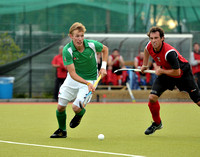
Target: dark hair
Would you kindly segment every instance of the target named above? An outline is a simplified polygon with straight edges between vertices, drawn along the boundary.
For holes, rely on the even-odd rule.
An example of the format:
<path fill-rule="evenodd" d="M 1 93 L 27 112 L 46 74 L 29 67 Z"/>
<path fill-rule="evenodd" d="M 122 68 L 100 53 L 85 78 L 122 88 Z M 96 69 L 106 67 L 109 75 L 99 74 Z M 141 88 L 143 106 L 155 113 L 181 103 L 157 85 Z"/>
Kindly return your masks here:
<path fill-rule="evenodd" d="M 195 46 L 193 45 L 198 45 L 200 44 L 196 42 L 192 45 Z"/>
<path fill-rule="evenodd" d="M 112 50 L 112 52 L 116 51 L 120 52 L 120 50 L 116 48 Z"/>
<path fill-rule="evenodd" d="M 164 37 L 164 30 L 161 28 L 157 26 L 155 26 L 151 28 L 147 34 L 147 36 L 151 37 L 150 36 L 150 32 L 151 33 L 159 32 L 160 34 L 160 38 Z"/>

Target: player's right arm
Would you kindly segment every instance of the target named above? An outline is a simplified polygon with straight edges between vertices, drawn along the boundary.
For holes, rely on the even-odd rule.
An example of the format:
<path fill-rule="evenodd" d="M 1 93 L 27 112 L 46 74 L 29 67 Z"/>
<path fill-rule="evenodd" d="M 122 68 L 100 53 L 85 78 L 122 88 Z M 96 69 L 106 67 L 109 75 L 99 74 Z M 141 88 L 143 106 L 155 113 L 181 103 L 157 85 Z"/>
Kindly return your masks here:
<path fill-rule="evenodd" d="M 75 67 L 73 61 L 72 55 L 70 53 L 67 49 L 69 47 L 64 47 L 63 52 L 63 62 L 65 66 L 66 66 L 69 73 L 72 78 L 73 79 L 78 82 L 88 85 L 89 92 L 90 91 L 92 91 L 92 93 L 95 89 L 92 84 L 87 81 L 81 77 L 76 73 Z"/>
<path fill-rule="evenodd" d="M 150 54 L 149 53 L 147 49 L 145 47 L 144 51 L 144 55 L 143 64 L 141 68 L 141 72 L 143 72 L 143 71 L 148 69 L 148 63 Z"/>
<path fill-rule="evenodd" d="M 73 79 L 78 82 L 88 85 L 88 87 L 89 91 L 90 91 L 94 92 L 95 90 L 95 89 L 92 84 L 87 81 L 78 75 L 75 70 L 74 64 L 70 64 L 66 66 L 68 67 L 67 68 L 70 75 L 72 79 Z"/>

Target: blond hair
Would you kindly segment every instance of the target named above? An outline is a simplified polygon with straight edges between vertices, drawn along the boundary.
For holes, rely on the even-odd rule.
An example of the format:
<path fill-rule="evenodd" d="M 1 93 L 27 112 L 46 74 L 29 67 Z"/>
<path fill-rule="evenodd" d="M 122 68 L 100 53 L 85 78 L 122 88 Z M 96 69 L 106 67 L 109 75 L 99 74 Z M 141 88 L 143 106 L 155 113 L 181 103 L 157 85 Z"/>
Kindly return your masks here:
<path fill-rule="evenodd" d="M 86 32 L 86 28 L 85 27 L 82 23 L 76 22 L 70 27 L 69 32 L 69 34 L 72 34 L 74 30 L 79 30 L 81 32 Z"/>

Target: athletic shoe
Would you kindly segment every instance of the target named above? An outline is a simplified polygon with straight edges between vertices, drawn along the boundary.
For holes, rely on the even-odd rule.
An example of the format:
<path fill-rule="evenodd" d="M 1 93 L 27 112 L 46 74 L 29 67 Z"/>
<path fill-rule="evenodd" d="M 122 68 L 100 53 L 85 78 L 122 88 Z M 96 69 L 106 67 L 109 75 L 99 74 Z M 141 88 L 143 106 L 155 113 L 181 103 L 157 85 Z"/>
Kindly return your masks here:
<path fill-rule="evenodd" d="M 77 127 L 80 123 L 83 116 L 77 115 L 75 115 L 71 121 L 70 123 L 70 127 L 73 128 Z"/>
<path fill-rule="evenodd" d="M 145 134 L 148 135 L 152 134 L 157 130 L 162 129 L 163 125 L 162 127 L 162 121 L 159 125 L 154 122 L 153 122 L 151 126 L 150 127 L 146 129 Z"/>
<path fill-rule="evenodd" d="M 55 131 L 50 137 L 51 138 L 66 138 L 67 136 L 67 132 L 62 130 L 63 129 L 59 129 Z"/>

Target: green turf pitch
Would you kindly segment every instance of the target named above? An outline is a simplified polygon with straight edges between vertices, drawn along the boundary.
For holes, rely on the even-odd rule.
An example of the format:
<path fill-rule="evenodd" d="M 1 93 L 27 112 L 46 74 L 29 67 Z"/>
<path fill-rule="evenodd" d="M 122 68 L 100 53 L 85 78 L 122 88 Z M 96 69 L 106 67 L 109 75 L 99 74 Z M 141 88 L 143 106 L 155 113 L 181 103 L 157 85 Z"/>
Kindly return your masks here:
<path fill-rule="evenodd" d="M 141 156 L 152 157 L 200 157 L 200 108 L 192 103 L 161 103 L 161 117 L 163 122 L 164 128 L 149 136 L 144 135 L 144 131 L 150 124 L 152 120 L 147 104 L 148 103 L 126 103 L 88 104 L 86 113 L 82 120 L 81 124 L 77 128 L 72 129 L 67 125 L 68 133 L 68 137 L 65 139 L 50 139 L 49 137 L 57 128 L 57 123 L 55 113 L 56 107 L 56 103 L 52 104 L 46 103 L 19 104 L 9 103 L 0 103 L 0 156 L 13 157 L 21 157 L 25 156 L 34 157 L 53 157 L 57 156 L 64 157 L 102 157 L 125 156 L 129 154 Z M 69 122 L 74 115 L 71 108 L 71 104 L 67 108 L 67 124 L 69 124 Z M 100 133 L 104 134 L 106 138 L 102 141 L 98 141 L 97 137 Z M 104 152 L 111 152 L 117 154 L 102 154 L 98 152 L 89 152 L 88 150 Z M 75 148 L 78 150 L 59 149 L 61 148 Z M 13 143 L 6 143 L 5 141 L 18 142 L 21 144 Z M 56 146 L 54 147 L 43 147 L 45 146 Z M 36 144 L 36 146 L 26 144 Z"/>

